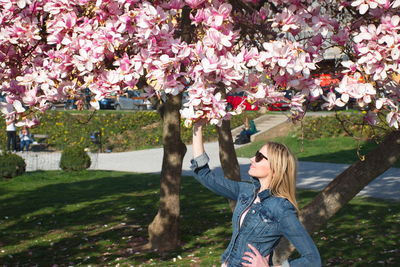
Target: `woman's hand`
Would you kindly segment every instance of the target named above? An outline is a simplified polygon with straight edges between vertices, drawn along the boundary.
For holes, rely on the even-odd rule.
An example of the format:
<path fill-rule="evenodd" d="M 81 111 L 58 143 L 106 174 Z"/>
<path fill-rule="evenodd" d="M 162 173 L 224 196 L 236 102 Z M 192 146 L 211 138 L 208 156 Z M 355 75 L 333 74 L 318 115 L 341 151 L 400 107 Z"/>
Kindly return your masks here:
<path fill-rule="evenodd" d="M 269 259 L 270 255 L 263 257 L 255 247 L 250 244 L 248 244 L 248 247 L 253 251 L 251 252 L 245 252 L 243 257 L 241 258 L 246 261 L 250 263 L 244 263 L 243 261 L 242 265 L 248 267 L 269 267 Z"/>

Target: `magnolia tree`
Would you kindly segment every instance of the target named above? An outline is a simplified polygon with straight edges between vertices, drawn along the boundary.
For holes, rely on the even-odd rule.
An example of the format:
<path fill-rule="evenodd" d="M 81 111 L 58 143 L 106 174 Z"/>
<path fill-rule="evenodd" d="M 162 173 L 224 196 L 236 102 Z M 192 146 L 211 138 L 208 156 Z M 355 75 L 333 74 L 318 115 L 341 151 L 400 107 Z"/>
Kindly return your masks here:
<path fill-rule="evenodd" d="M 245 91 L 250 101 L 257 105 L 261 105 L 276 101 L 283 97 L 282 89 L 292 89 L 298 93 L 291 100 L 292 119 L 301 118 L 306 110 L 302 102 L 324 95 L 326 109 L 346 105 L 350 99 L 355 99 L 360 106 L 367 106 L 370 110 L 366 118 L 372 124 L 377 123 L 377 114 L 384 113 L 390 127 L 398 128 L 400 119 L 398 86 L 392 82 L 393 74 L 400 74 L 399 21 L 399 12 L 400 1 L 329 1 L 318 3 L 311 1 L 167 1 L 96 1 L 85 0 L 66 1 L 1 0 L 0 64 L 1 90 L 6 96 L 8 104 L 2 104 L 2 111 L 7 118 L 13 118 L 29 126 L 37 124 L 40 113 L 49 108 L 53 102 L 75 95 L 84 87 L 88 87 L 94 95 L 93 106 L 97 106 L 97 101 L 109 94 L 118 94 L 128 89 L 135 89 L 140 78 L 145 76 L 149 84 L 145 89 L 148 96 L 156 95 L 161 98 L 166 94 L 176 95 L 183 91 L 189 92 L 189 101 L 181 111 L 187 126 L 196 120 L 205 118 L 212 124 L 219 124 L 241 111 L 226 112 L 226 101 L 216 89 L 223 86 L 227 92 Z M 317 78 L 310 73 L 317 67 L 327 49 L 337 47 L 350 59 L 342 62 L 346 74 L 334 92 L 324 93 Z M 189 5 L 191 9 L 190 20 L 195 33 L 191 43 L 183 42 L 179 32 L 183 5 Z"/>
<path fill-rule="evenodd" d="M 110 94 L 120 94 L 129 89 L 143 89 L 147 97 L 156 97 L 166 104 L 166 111 L 176 117 L 173 128 L 179 133 L 179 113 L 181 92 L 188 92 L 188 101 L 180 111 L 186 126 L 204 119 L 215 125 L 222 125 L 233 116 L 241 112 L 242 107 L 232 111 L 227 111 L 226 93 L 244 91 L 249 101 L 256 105 L 267 105 L 283 98 L 284 90 L 290 89 L 296 92 L 291 99 L 290 119 L 300 120 L 308 109 L 306 104 L 322 97 L 327 102 L 322 106 L 328 109 L 346 106 L 351 99 L 368 111 L 364 120 L 371 124 L 385 123 L 393 130 L 379 147 L 383 148 L 387 143 L 389 152 L 380 155 L 379 159 L 391 158 L 386 164 L 379 164 L 379 171 L 370 173 L 358 185 L 346 184 L 338 177 L 328 189 L 303 213 L 304 221 L 310 231 L 318 227 L 374 178 L 392 165 L 398 156 L 400 112 L 399 107 L 400 88 L 394 79 L 400 71 L 400 0 L 312 1 L 209 0 L 140 1 L 134 0 L 0 0 L 0 92 L 5 95 L 7 103 L 1 103 L 1 110 L 7 120 L 17 120 L 19 125 L 32 126 L 39 123 L 40 115 L 54 102 L 78 95 L 82 88 L 89 88 L 94 96 L 92 105 L 98 109 L 97 101 Z M 313 75 L 328 50 L 336 47 L 341 59 L 343 77 L 337 87 L 328 92 L 323 91 L 318 76 Z M 185 148 L 178 151 L 168 150 L 175 137 L 182 148 L 179 137 L 166 135 L 164 141 L 165 154 L 175 154 L 169 160 L 164 156 L 163 171 L 167 172 L 168 163 L 176 169 L 181 168 Z M 177 245 L 179 240 L 167 236 L 151 247 L 168 249 Z M 363 169 L 357 177 L 379 162 L 371 156 L 354 170 Z M 328 204 L 329 192 L 333 195 L 344 189 L 338 185 L 354 188 Z M 321 208 L 325 211 L 321 220 L 313 224 L 307 218 L 306 214 L 321 214 Z M 173 211 L 172 219 L 164 225 L 175 224 L 179 216 L 179 209 Z M 172 131 L 165 116 L 164 133 Z M 161 232 L 176 232 L 167 227 L 159 227 Z M 171 177 L 180 176 L 180 172 L 167 174 Z M 161 196 L 168 196 L 168 190 L 163 191 L 163 185 Z"/>

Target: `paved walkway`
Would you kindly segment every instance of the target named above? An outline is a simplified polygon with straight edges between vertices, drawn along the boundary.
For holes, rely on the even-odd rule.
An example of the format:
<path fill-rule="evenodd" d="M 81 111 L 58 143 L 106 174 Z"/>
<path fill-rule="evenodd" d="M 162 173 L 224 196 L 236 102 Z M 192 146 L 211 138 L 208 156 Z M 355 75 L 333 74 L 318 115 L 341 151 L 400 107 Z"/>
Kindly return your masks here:
<path fill-rule="evenodd" d="M 98 153 L 90 154 L 92 161 L 91 169 L 135 172 L 146 173 L 160 173 L 161 171 L 163 152 L 162 148 L 157 148 L 145 150 L 116 153 Z M 343 164 L 322 163 L 306 162 L 299 162 L 298 187 L 319 190 L 323 188 L 333 179 L 349 165 Z M 360 196 L 365 196 L 389 199 L 400 200 L 400 168 L 392 168 L 376 179 L 359 193 Z M 54 170 L 59 169 L 58 165 L 60 158 L 60 153 L 56 152 L 32 152 L 24 153 L 18 152 L 26 159 L 28 171 L 39 170 Z M 256 122 L 257 128 L 261 131 L 265 131 L 273 127 L 278 123 L 286 121 L 284 115 L 267 115 Z M 218 144 L 215 142 L 205 144 L 205 148 L 211 160 L 210 165 L 216 172 L 222 175 L 218 152 Z M 192 145 L 187 145 L 188 150 L 184 158 L 183 175 L 192 175 L 190 168 L 190 161 L 192 153 Z M 249 159 L 245 158 L 238 158 L 242 177 L 246 177 L 249 166 Z M 234 129 L 233 134 L 236 134 Z"/>

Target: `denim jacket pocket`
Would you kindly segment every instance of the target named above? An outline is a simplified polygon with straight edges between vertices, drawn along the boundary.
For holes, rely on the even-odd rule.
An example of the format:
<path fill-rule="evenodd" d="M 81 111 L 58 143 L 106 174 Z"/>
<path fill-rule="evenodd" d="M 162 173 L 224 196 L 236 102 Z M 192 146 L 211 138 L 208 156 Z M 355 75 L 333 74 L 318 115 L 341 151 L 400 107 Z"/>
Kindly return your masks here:
<path fill-rule="evenodd" d="M 273 224 L 274 220 L 267 215 L 261 212 L 260 213 L 260 218 L 263 224 L 265 224 L 269 226 Z"/>
<path fill-rule="evenodd" d="M 257 215 L 257 222 L 254 227 L 252 236 L 254 241 L 265 240 L 266 236 L 268 236 L 269 235 L 271 230 L 273 230 L 275 223 L 275 221 L 269 216 L 261 212 Z"/>

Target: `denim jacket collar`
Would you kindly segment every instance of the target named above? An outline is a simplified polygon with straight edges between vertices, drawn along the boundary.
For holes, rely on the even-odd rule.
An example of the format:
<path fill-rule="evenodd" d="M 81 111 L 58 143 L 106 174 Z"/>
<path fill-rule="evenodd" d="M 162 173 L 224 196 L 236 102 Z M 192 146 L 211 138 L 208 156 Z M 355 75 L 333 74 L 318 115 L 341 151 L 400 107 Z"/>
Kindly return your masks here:
<path fill-rule="evenodd" d="M 270 189 L 266 189 L 261 192 L 258 193 L 258 195 L 260 199 L 260 201 L 264 201 L 263 200 L 268 198 L 272 196 L 271 191 Z M 255 178 L 256 177 L 251 177 L 252 181 L 255 186 L 256 192 L 258 192 L 261 186 L 259 179 Z"/>

